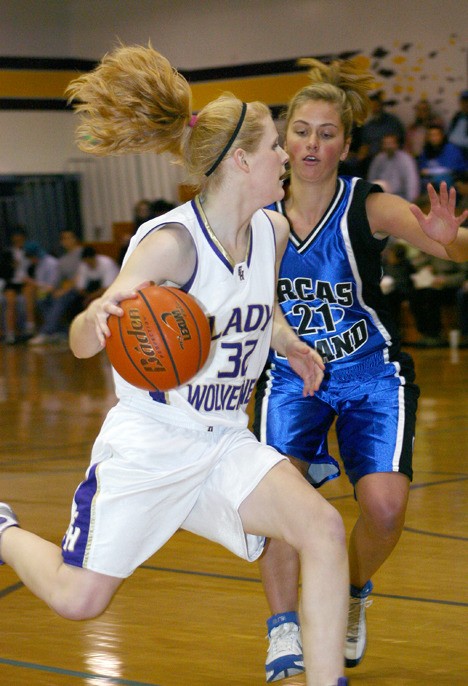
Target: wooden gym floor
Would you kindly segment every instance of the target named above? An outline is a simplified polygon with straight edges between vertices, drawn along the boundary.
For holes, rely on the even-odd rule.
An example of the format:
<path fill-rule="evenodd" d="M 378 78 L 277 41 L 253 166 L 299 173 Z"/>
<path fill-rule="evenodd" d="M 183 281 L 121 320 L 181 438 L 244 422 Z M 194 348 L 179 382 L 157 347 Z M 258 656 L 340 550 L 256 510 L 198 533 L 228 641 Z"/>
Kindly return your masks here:
<path fill-rule="evenodd" d="M 0 686 L 116 686 L 251 686 L 264 684 L 265 622 L 268 613 L 255 564 L 244 563 L 220 547 L 182 531 L 126 581 L 108 610 L 97 620 L 75 623 L 58 618 L 28 591 L 8 566 L 0 567 Z M 468 677 L 467 509 L 468 469 L 468 350 L 413 350 L 419 381 L 422 390 L 414 462 L 415 472 L 405 530 L 396 551 L 374 578 L 373 606 L 368 611 L 369 645 L 364 663 L 349 673 L 353 686 L 436 686 L 466 684 Z M 58 544 L 67 526 L 72 495 L 87 466 L 90 448 L 108 408 L 115 402 L 107 360 L 103 354 L 90 360 L 75 360 L 66 348 L 49 347 L 1 346 L 0 351 L 1 498 L 11 503 L 23 525 Z M 357 514 L 350 486 L 343 477 L 321 490 L 341 511 L 349 532 Z M 279 683 L 305 684 L 303 677 Z"/>

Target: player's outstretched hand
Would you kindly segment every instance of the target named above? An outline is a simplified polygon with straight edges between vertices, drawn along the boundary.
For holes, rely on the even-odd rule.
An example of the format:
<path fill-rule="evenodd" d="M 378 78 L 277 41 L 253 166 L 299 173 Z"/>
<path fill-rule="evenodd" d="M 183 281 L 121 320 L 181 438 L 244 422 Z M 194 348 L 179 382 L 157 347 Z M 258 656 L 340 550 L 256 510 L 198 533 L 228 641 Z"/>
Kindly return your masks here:
<path fill-rule="evenodd" d="M 312 395 L 318 390 L 323 378 L 325 366 L 321 357 L 315 350 L 299 339 L 293 339 L 288 342 L 286 353 L 287 358 L 292 369 L 302 378 L 304 383 L 303 392 L 303 396 Z"/>
<path fill-rule="evenodd" d="M 424 214 L 420 208 L 413 204 L 410 207 L 411 211 L 417 220 L 424 233 L 429 237 L 445 246 L 451 244 L 457 236 L 458 230 L 460 226 L 468 216 L 468 210 L 466 210 L 457 217 L 455 213 L 456 205 L 456 190 L 452 186 L 449 191 L 446 182 L 441 182 L 439 193 L 437 193 L 432 184 L 428 184 L 427 188 L 430 201 L 430 210 L 428 215 Z"/>

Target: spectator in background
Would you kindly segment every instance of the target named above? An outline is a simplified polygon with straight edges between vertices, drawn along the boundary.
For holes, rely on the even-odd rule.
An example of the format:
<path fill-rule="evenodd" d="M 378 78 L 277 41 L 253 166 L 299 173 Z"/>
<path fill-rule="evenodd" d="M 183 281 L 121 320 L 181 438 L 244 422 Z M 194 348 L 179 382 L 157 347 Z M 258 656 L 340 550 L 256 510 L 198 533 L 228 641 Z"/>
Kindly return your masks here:
<path fill-rule="evenodd" d="M 457 312 L 460 331 L 461 336 L 460 341 L 460 347 L 464 348 L 468 347 L 468 263 L 464 264 L 464 280 L 457 292 Z M 460 201 L 458 205 L 459 209 L 463 210 L 468 208 L 468 177 L 456 182 L 457 193 L 460 195 Z M 463 225 L 467 226 L 468 221 Z"/>
<path fill-rule="evenodd" d="M 428 100 L 423 99 L 415 104 L 415 119 L 408 127 L 406 132 L 404 149 L 415 158 L 418 158 L 422 153 L 426 140 L 427 128 L 433 124 L 443 125 L 442 119 L 434 113 Z"/>
<path fill-rule="evenodd" d="M 457 313 L 461 337 L 460 338 L 460 347 L 468 347 L 468 265 L 465 270 L 465 278 L 458 291 L 457 292 Z"/>
<path fill-rule="evenodd" d="M 26 230 L 21 226 L 16 226 L 11 235 L 11 245 L 6 249 L 10 256 L 4 255 L 5 265 L 10 264 L 5 273 L 10 276 L 4 280 L 3 293 L 5 337 L 5 343 L 14 344 L 33 334 L 34 330 L 34 323 L 25 312 L 23 291 L 27 274 L 28 261 L 24 249 L 27 237 Z"/>
<path fill-rule="evenodd" d="M 121 267 L 131 239 L 134 234 L 128 231 L 122 234 L 119 238 L 118 244 L 117 263 L 119 267 Z"/>
<path fill-rule="evenodd" d="M 111 257 L 102 254 L 98 254 L 93 246 L 87 245 L 83 249 L 80 263 L 75 280 L 76 287 L 81 299 L 79 306 L 80 310 L 85 308 L 94 299 L 102 295 L 115 279 L 119 271 L 119 265 Z"/>
<path fill-rule="evenodd" d="M 26 307 L 30 321 L 34 322 L 35 327 L 42 322 L 44 310 L 44 303 L 49 295 L 58 284 L 59 274 L 59 263 L 57 258 L 47 253 L 45 249 L 38 243 L 33 241 L 28 241 L 25 245 L 24 249 L 28 262 L 27 276 L 25 281 L 24 292 L 26 303 Z"/>
<path fill-rule="evenodd" d="M 6 305 L 5 288 L 6 284 L 10 282 L 14 273 L 14 262 L 12 250 L 8 248 L 2 248 L 0 252 L 0 312 L 1 316 L 0 320 L 1 330 L 1 339 L 10 344 L 14 342 L 14 334 L 12 337 L 6 338 Z"/>
<path fill-rule="evenodd" d="M 420 193 L 420 177 L 416 162 L 410 154 L 400 149 L 398 138 L 395 134 L 387 134 L 382 138 L 381 151 L 373 159 L 370 164 L 367 176 L 368 181 L 377 183 L 384 182 L 384 191 L 397 195 L 413 203 Z"/>
<path fill-rule="evenodd" d="M 366 173 L 370 163 L 375 156 L 380 152 L 383 137 L 388 134 L 394 134 L 397 138 L 399 146 L 403 145 L 405 137 L 405 129 L 403 124 L 397 116 L 386 111 L 383 91 L 378 91 L 370 96 L 371 106 L 371 115 L 361 128 L 360 131 L 361 144 L 358 153 L 358 157 L 362 162 Z"/>
<path fill-rule="evenodd" d="M 153 201 L 143 199 L 137 202 L 134 208 L 134 232 L 138 229 L 141 224 L 148 220 L 162 215 L 176 207 L 176 205 L 162 198 L 159 198 Z M 129 243 L 133 233 L 126 233 L 121 236 L 117 260 L 118 265 L 121 266 L 128 248 Z"/>
<path fill-rule="evenodd" d="M 459 100 L 459 109 L 453 116 L 449 124 L 448 131 L 448 141 L 452 144 L 456 146 L 462 151 L 465 161 L 468 162 L 468 90 L 464 90 L 460 95 Z"/>
<path fill-rule="evenodd" d="M 365 149 L 362 145 L 362 126 L 355 124 L 353 124 L 348 155 L 345 159 L 340 161 L 339 170 L 339 175 L 345 175 L 366 178 L 367 171 L 369 163 L 365 155 Z"/>
<path fill-rule="evenodd" d="M 412 277 L 416 270 L 408 256 L 408 249 L 407 244 L 399 241 L 395 241 L 388 244 L 382 255 L 383 275 L 380 285 L 386 303 L 399 333 L 401 333 L 401 307 L 403 302 L 408 301 L 412 307 L 412 299 L 414 292 L 414 285 Z"/>
<path fill-rule="evenodd" d="M 418 345 L 422 347 L 439 347 L 448 344 L 443 335 L 442 309 L 445 305 L 456 309 L 458 291 L 464 282 L 466 265 L 440 259 L 421 252 L 413 261 L 416 270 L 412 277 L 415 287 L 412 299 L 412 310 L 418 332 L 422 335 Z"/>
<path fill-rule="evenodd" d="M 437 124 L 432 124 L 427 130 L 427 134 L 426 143 L 422 153 L 418 159 L 418 165 L 422 181 L 422 192 L 425 192 L 427 184 L 430 183 L 438 190 L 442 181 L 446 181 L 449 186 L 453 186 L 457 179 L 467 172 L 467 164 L 460 149 L 448 141 L 444 131 L 443 127 Z"/>
<path fill-rule="evenodd" d="M 157 217 L 162 215 L 168 212 L 176 207 L 176 205 L 162 198 L 158 198 L 152 203 L 152 207 L 153 217 Z"/>
<path fill-rule="evenodd" d="M 75 279 L 81 260 L 82 246 L 77 236 L 71 231 L 65 230 L 60 232 L 60 242 L 64 252 L 58 259 L 58 267 L 59 273 L 57 286 L 51 291 L 44 301 L 43 323 L 38 334 L 29 341 L 29 345 L 40 345 L 66 338 L 70 322 L 70 313 L 74 312 L 80 296 L 76 290 Z"/>
<path fill-rule="evenodd" d="M 134 205 L 133 215 L 134 231 L 136 231 L 139 227 L 142 224 L 153 217 L 153 211 L 152 202 L 148 199 L 141 199 Z"/>

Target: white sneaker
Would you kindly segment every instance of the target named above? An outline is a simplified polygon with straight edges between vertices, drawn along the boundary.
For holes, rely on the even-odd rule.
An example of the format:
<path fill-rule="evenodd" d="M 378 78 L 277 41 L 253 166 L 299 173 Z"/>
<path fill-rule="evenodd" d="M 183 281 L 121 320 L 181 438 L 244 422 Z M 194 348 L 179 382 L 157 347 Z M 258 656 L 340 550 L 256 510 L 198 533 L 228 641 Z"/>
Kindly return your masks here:
<path fill-rule="evenodd" d="M 347 668 L 356 667 L 361 661 L 364 655 L 367 641 L 366 622 L 366 608 L 370 606 L 373 602 L 368 597 L 373 588 L 372 582 L 368 581 L 362 589 L 358 590 L 352 587 L 351 593 L 349 601 L 348 623 L 345 647 L 345 664 Z"/>
<path fill-rule="evenodd" d="M 12 526 L 19 526 L 18 519 L 13 511 L 10 506 L 5 503 L 0 502 L 0 538 L 4 531 L 8 528 Z M 0 564 L 4 564 L 2 560 L 0 558 Z"/>
<path fill-rule="evenodd" d="M 289 612 L 281 615 L 275 615 L 267 621 L 269 642 L 270 642 L 266 660 L 266 681 L 271 682 L 286 678 L 304 672 L 304 663 L 302 647 L 302 640 L 300 628 L 297 621 L 297 614 L 294 612 Z M 291 618 L 294 621 L 286 621 Z"/>

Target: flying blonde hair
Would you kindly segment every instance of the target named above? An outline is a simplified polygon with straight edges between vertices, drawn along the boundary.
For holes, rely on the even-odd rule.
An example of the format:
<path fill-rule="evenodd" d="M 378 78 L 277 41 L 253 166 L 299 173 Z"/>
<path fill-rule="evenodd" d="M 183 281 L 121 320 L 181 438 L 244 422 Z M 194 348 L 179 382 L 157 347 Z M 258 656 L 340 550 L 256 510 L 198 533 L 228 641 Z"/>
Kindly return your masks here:
<path fill-rule="evenodd" d="M 149 45 L 145 47 L 120 45 L 113 51 L 105 55 L 96 68 L 72 81 L 66 90 L 69 102 L 73 102 L 80 119 L 76 134 L 78 147 L 83 151 L 97 155 L 113 155 L 148 152 L 170 152 L 177 162 L 183 163 L 191 175 L 200 182 L 219 156 L 234 132 L 243 108 L 242 102 L 231 94 L 224 94 L 204 107 L 195 118 L 192 114 L 192 92 L 186 79 L 158 52 Z M 270 116 L 268 108 L 260 102 L 249 103 L 242 126 L 231 147 L 240 147 L 249 152 L 255 151 L 264 128 L 265 118 Z M 213 176 L 219 179 L 222 175 L 218 169 Z"/>
<path fill-rule="evenodd" d="M 298 91 L 289 103 L 286 115 L 286 125 L 288 125 L 296 109 L 311 100 L 322 100 L 333 103 L 337 108 L 344 128 L 345 138 L 350 136 L 354 123 L 360 125 L 366 120 L 370 107 L 369 92 L 375 88 L 375 77 L 369 72 L 363 71 L 357 62 L 352 60 L 335 60 L 328 65 L 314 58 L 303 58 L 298 61 L 300 65 L 308 67 L 308 74 L 312 82 Z"/>

